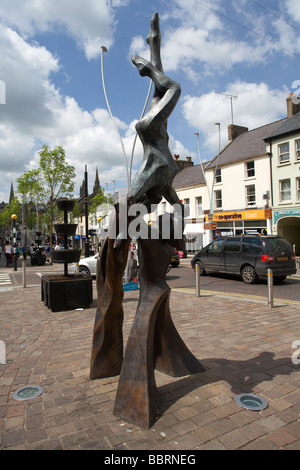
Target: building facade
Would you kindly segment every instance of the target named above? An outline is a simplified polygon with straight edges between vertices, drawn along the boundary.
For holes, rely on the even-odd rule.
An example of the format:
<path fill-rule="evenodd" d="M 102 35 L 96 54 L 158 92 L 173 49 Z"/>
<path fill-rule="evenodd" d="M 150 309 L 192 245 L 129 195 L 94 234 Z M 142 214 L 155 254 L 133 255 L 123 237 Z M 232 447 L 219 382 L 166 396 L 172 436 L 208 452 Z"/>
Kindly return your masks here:
<path fill-rule="evenodd" d="M 300 111 L 300 104 L 293 103 L 293 97 L 291 94 L 287 99 L 288 119 L 283 122 L 279 128 L 265 139 L 271 160 L 272 182 L 272 194 L 273 224 L 272 231 L 286 239 L 295 247 L 296 255 L 300 255 Z"/>
<path fill-rule="evenodd" d="M 187 251 L 191 252 L 198 251 L 201 247 L 210 242 L 215 235 L 238 235 L 242 233 L 276 233 L 284 237 L 293 245 L 300 247 L 300 119 L 299 106 L 290 107 L 291 96 L 287 100 L 288 117 L 283 119 L 249 131 L 247 128 L 235 125 L 228 126 L 228 144 L 208 163 L 183 169 L 174 179 L 174 187 L 182 202 L 189 207 L 189 215 L 185 218 L 186 226 Z"/>

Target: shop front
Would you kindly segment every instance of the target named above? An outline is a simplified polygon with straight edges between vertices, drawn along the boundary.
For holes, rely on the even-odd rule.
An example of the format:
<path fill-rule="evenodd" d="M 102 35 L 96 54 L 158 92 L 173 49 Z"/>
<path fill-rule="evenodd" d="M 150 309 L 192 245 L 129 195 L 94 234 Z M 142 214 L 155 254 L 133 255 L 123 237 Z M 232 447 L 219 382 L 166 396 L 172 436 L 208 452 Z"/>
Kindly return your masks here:
<path fill-rule="evenodd" d="M 290 209 L 286 210 L 273 210 L 273 232 L 278 235 L 286 239 L 294 248 L 297 256 L 300 256 L 300 209 Z"/>
<path fill-rule="evenodd" d="M 254 233 L 263 234 L 271 234 L 272 230 L 272 209 L 253 209 L 251 210 L 215 212 L 213 215 L 206 215 L 206 221 L 214 224 L 214 234 L 222 236 L 246 234 L 256 234 Z"/>

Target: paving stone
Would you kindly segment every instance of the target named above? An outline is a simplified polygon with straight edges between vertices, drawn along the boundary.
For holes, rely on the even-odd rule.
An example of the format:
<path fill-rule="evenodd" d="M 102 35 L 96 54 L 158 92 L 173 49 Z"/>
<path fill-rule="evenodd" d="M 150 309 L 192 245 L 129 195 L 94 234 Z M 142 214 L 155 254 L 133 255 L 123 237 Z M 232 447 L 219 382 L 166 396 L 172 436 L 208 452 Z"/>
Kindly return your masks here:
<path fill-rule="evenodd" d="M 271 312 L 264 304 L 213 295 L 199 298 L 189 293 L 172 291 L 170 302 L 172 317 L 182 338 L 206 368 L 205 372 L 181 378 L 173 378 L 159 372 L 154 373 L 162 398 L 163 414 L 151 429 L 144 430 L 114 415 L 113 410 L 119 376 L 90 381 L 89 366 L 95 307 L 78 312 L 70 311 L 53 313 L 41 302 L 39 286 L 28 289 L 14 289 L 13 294 L 1 291 L 1 304 L 5 313 L 1 313 L 0 338 L 8 343 L 7 353 L 12 362 L 0 367 L 0 450 L 58 450 L 62 449 L 101 450 L 225 450 L 243 449 L 250 450 L 300 449 L 300 366 L 291 365 L 291 345 L 300 326 L 299 306 L 281 305 Z M 235 403 L 235 396 L 243 392 L 259 393 L 269 401 L 269 407 L 262 412 L 245 411 Z M 43 387 L 42 395 L 33 400 L 18 403 L 12 399 L 12 394 L 20 385 L 36 382 Z M 124 293 L 124 344 L 125 346 L 137 305 L 138 293 Z M 247 308 L 247 317 L 240 314 Z"/>

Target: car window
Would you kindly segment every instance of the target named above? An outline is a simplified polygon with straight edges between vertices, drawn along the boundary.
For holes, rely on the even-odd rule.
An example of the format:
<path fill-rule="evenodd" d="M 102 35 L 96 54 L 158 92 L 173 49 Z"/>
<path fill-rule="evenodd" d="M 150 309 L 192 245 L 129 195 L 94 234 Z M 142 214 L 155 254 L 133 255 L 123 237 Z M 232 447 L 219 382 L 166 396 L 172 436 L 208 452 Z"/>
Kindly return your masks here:
<path fill-rule="evenodd" d="M 209 253 L 219 253 L 221 252 L 224 241 L 222 240 L 215 240 L 214 242 L 209 245 L 208 250 Z"/>
<path fill-rule="evenodd" d="M 281 252 L 283 251 L 288 252 L 292 252 L 292 248 L 290 244 L 284 239 L 280 238 L 274 238 L 276 237 L 272 238 L 265 238 L 264 240 L 267 250 L 268 251 L 277 252 Z"/>
<path fill-rule="evenodd" d="M 262 244 L 260 239 L 255 237 L 248 237 L 250 238 L 244 237 L 243 240 L 243 252 L 250 253 L 257 253 L 257 251 L 261 248 Z"/>
<path fill-rule="evenodd" d="M 224 250 L 226 252 L 240 252 L 241 240 L 241 238 L 239 237 L 231 237 L 233 238 L 228 238 L 225 243 L 225 247 Z"/>

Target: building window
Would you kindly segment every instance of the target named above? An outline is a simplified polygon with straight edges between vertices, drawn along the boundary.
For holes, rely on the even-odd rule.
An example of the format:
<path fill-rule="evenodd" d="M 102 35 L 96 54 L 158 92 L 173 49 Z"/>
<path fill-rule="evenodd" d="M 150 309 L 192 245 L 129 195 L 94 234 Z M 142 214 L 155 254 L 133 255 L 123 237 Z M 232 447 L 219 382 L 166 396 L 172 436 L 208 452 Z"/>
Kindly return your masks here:
<path fill-rule="evenodd" d="M 289 143 L 285 143 L 280 145 L 279 146 L 279 159 L 280 163 L 285 163 L 290 161 L 290 154 L 289 147 Z"/>
<path fill-rule="evenodd" d="M 201 197 L 196 197 L 196 215 L 197 217 L 201 216 L 203 212 L 202 205 L 202 197 L 200 196 Z"/>
<path fill-rule="evenodd" d="M 221 190 L 217 190 L 216 192 L 215 190 L 215 208 L 217 209 L 222 208 L 222 192 Z"/>
<path fill-rule="evenodd" d="M 191 199 L 188 198 L 184 199 L 184 211 L 185 217 L 188 217 L 190 214 L 190 200 Z"/>
<path fill-rule="evenodd" d="M 280 183 L 280 198 L 281 202 L 290 201 L 291 199 L 291 184 L 290 179 L 284 179 L 286 180 L 282 180 L 278 183 Z"/>
<path fill-rule="evenodd" d="M 222 181 L 221 173 L 221 169 L 217 169 L 215 173 L 215 183 L 221 183 Z"/>
<path fill-rule="evenodd" d="M 255 185 L 248 185 L 250 186 L 246 186 L 246 198 L 247 206 L 252 206 L 256 205 L 256 198 Z"/>
<path fill-rule="evenodd" d="M 296 178 L 296 191 L 297 191 L 296 195 L 297 201 L 300 201 L 300 178 Z"/>
<path fill-rule="evenodd" d="M 253 161 L 246 163 L 246 178 L 256 177 L 255 176 L 255 162 Z"/>
<path fill-rule="evenodd" d="M 296 159 L 299 160 L 300 160 L 300 140 L 297 140 L 296 143 Z"/>

